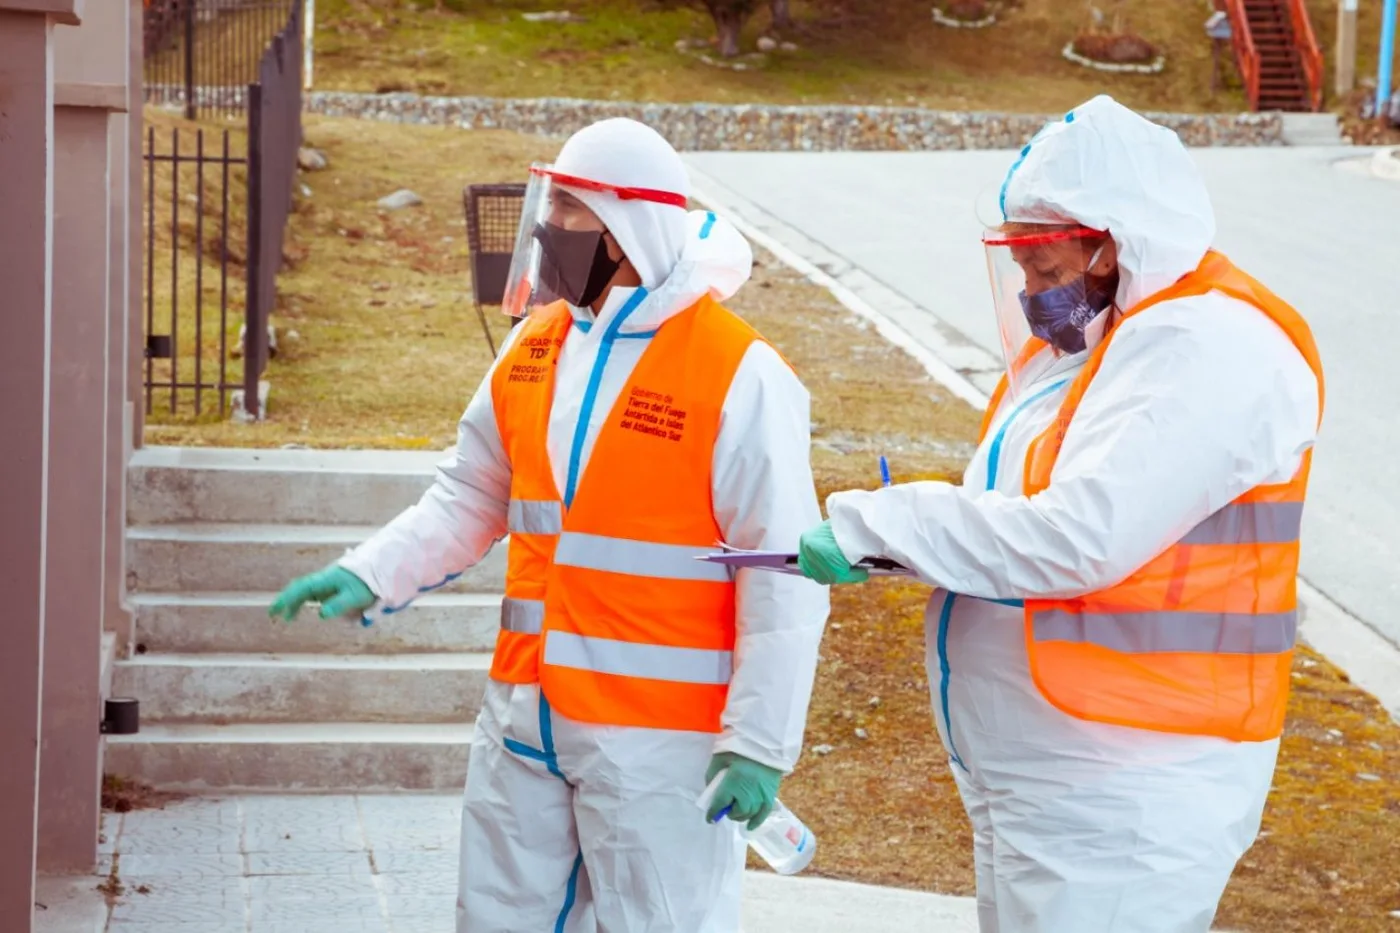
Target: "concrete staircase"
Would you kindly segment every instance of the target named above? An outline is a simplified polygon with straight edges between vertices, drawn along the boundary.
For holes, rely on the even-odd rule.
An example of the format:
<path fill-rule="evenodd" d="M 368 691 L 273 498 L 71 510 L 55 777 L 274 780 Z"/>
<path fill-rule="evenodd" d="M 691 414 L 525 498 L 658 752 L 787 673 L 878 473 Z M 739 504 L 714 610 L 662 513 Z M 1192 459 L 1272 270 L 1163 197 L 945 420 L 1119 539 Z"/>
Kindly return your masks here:
<path fill-rule="evenodd" d="M 107 771 L 179 790 L 457 790 L 464 780 L 467 745 L 489 665 L 504 583 L 504 547 L 496 547 L 482 565 L 383 624 L 367 629 L 344 620 L 321 622 L 310 608 L 293 624 L 270 622 L 265 609 L 285 582 L 329 563 L 421 496 L 442 453 L 147 448 L 134 456 L 129 497 L 129 589 L 133 592 L 134 626 L 113 672 L 114 693 L 142 700 L 142 733 L 108 740 Z"/>

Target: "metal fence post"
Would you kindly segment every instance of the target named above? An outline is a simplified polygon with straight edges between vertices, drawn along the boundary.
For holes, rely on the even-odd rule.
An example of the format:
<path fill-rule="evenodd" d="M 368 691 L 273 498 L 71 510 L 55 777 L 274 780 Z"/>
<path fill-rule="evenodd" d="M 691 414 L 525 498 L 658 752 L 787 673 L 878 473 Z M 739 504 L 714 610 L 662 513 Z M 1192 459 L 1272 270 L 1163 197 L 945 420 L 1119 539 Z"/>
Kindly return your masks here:
<path fill-rule="evenodd" d="M 266 340 L 266 320 L 269 309 L 262 307 L 262 288 L 264 252 L 263 207 L 264 164 L 262 148 L 263 108 L 263 88 L 261 82 L 248 85 L 248 131 L 247 212 L 248 240 L 246 269 L 247 289 L 244 336 L 244 411 L 254 419 L 259 417 L 259 385 Z"/>
<path fill-rule="evenodd" d="M 196 0 L 184 0 L 185 11 L 184 66 L 185 119 L 192 120 L 196 117 L 195 85 L 195 70 Z"/>

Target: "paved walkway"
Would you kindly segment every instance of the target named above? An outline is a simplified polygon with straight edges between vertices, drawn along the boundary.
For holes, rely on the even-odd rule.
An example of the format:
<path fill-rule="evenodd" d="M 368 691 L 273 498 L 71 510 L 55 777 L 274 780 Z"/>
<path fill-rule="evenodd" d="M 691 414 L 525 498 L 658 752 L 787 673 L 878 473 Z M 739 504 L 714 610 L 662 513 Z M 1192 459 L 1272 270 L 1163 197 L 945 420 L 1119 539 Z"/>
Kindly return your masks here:
<path fill-rule="evenodd" d="M 101 877 L 74 880 L 61 886 L 77 895 L 78 906 L 39 913 L 41 933 L 384 933 L 452 933 L 454 926 L 460 808 L 459 795 L 253 796 L 190 799 L 156 810 L 106 816 L 100 874 L 116 873 L 125 891 L 108 915 L 94 892 Z M 868 933 L 901 929 L 948 933 L 975 933 L 975 910 L 970 900 L 829 881 L 751 873 L 746 886 L 744 921 L 749 933 Z"/>

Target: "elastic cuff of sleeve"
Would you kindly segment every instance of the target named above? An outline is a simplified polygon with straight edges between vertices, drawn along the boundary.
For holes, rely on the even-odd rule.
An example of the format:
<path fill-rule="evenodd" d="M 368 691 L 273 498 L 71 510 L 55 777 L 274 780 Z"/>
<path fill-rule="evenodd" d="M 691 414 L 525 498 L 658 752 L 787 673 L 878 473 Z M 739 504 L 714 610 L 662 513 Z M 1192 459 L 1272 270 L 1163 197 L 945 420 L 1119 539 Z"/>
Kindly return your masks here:
<path fill-rule="evenodd" d="M 836 511 L 829 501 L 828 506 L 833 536 L 837 545 L 849 564 L 853 565 L 873 554 L 860 539 L 859 533 L 850 528 L 848 524 Z"/>
<path fill-rule="evenodd" d="M 720 736 L 713 749 L 714 754 L 726 752 L 738 755 L 765 766 L 779 771 L 786 775 L 792 772 L 796 762 L 773 755 L 770 750 L 763 749 L 737 735 L 727 733 Z"/>

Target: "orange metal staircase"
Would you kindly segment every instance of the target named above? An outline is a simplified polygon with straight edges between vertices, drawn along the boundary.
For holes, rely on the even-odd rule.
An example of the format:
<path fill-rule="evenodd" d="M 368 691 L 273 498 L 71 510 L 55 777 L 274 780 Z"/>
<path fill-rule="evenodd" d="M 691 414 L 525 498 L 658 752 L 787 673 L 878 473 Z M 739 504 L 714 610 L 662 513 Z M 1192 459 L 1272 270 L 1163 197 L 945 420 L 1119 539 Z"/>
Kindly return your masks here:
<path fill-rule="evenodd" d="M 1323 59 L 1303 0 L 1226 0 L 1225 7 L 1230 19 L 1235 56 L 1252 110 L 1306 112 L 1320 110 L 1322 101 Z"/>

